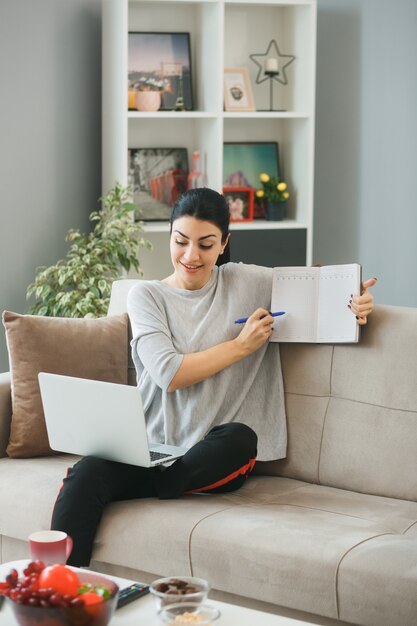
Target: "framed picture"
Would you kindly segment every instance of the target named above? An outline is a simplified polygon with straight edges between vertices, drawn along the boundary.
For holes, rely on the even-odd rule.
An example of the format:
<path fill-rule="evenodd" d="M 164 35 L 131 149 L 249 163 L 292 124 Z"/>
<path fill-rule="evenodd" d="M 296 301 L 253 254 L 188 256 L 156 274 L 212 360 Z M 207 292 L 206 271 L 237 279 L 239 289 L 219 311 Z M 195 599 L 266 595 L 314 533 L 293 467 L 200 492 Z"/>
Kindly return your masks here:
<path fill-rule="evenodd" d="M 241 67 L 243 68 L 224 68 L 224 107 L 226 111 L 240 111 L 244 112 L 249 111 L 255 111 L 254 99 L 253 98 L 249 75 L 247 68 Z"/>
<path fill-rule="evenodd" d="M 151 90 L 157 89 L 161 91 L 161 103 L 160 110 L 193 110 L 193 105 L 191 71 L 190 33 L 128 32 L 128 88 Z"/>
<path fill-rule="evenodd" d="M 280 176 L 278 142 L 225 142 L 223 149 L 223 185 L 226 187 L 250 187 L 256 189 L 261 188 L 261 184 L 258 176 L 263 172 L 267 173 L 272 176 Z M 263 218 L 265 215 L 263 202 L 255 196 L 254 201 L 254 218 Z"/>
<path fill-rule="evenodd" d="M 250 187 L 223 187 L 223 193 L 230 212 L 230 222 L 248 222 L 253 220 L 254 210 L 254 189 Z"/>
<path fill-rule="evenodd" d="M 133 199 L 138 205 L 141 210 L 135 219 L 147 221 L 165 221 L 170 219 L 172 207 L 180 196 L 187 188 L 187 179 L 189 171 L 187 148 L 129 148 L 128 153 L 128 180 L 133 188 Z"/>

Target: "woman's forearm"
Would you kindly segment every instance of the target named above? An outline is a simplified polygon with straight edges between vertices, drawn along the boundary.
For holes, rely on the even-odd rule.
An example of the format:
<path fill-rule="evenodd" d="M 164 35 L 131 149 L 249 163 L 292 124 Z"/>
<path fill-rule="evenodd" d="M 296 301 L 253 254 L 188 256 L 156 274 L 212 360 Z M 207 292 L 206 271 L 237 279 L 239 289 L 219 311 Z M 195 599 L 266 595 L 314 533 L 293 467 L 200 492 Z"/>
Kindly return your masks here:
<path fill-rule="evenodd" d="M 264 309 L 258 308 L 248 319 L 239 335 L 234 339 L 221 343 L 206 350 L 185 355 L 180 366 L 168 387 L 168 392 L 173 392 L 177 390 L 200 382 L 214 375 L 251 354 L 263 345 L 269 338 L 272 332 L 272 325 L 274 318 Z"/>
<path fill-rule="evenodd" d="M 193 353 L 185 354 L 181 364 L 170 384 L 168 388 L 168 392 L 173 392 L 177 390 L 200 382 L 214 375 L 222 370 L 246 357 L 249 353 L 242 342 L 236 340 L 232 340 L 217 345 L 204 351 Z"/>

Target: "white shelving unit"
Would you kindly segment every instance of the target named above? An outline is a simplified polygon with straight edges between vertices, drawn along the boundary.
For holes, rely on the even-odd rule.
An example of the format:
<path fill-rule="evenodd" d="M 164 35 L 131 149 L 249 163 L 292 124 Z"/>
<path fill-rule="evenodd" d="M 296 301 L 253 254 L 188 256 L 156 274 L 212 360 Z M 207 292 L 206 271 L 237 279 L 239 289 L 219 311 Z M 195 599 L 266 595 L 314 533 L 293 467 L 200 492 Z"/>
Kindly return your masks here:
<path fill-rule="evenodd" d="M 237 237 L 243 232 L 270 233 L 267 245 L 281 246 L 283 238 L 296 231 L 298 246 L 304 246 L 303 263 L 310 264 L 312 258 L 315 92 L 316 22 L 316 0 L 103 0 L 103 193 L 111 188 L 116 180 L 127 183 L 127 149 L 137 147 L 186 147 L 190 155 L 196 149 L 207 153 L 208 186 L 221 191 L 223 185 L 222 164 L 223 142 L 246 141 L 277 141 L 279 145 L 280 168 L 291 193 L 287 219 L 279 223 L 260 220 L 231 226 Z M 129 31 L 158 32 L 189 32 L 191 41 L 192 73 L 195 111 L 165 111 L 146 113 L 127 111 L 127 44 Z M 284 111 L 261 111 L 269 108 L 269 83 L 256 84 L 257 66 L 249 59 L 249 54 L 265 52 L 271 39 L 276 40 L 282 54 L 293 54 L 297 58 L 286 70 L 289 84 L 274 83 L 274 105 Z M 223 67 L 248 67 L 257 111 L 248 113 L 223 112 Z M 158 249 L 152 255 L 151 272 L 141 263 L 147 278 L 160 277 L 154 263 L 167 252 L 168 224 L 159 222 L 148 223 L 145 230 Z M 272 230 L 277 236 L 271 240 Z"/>

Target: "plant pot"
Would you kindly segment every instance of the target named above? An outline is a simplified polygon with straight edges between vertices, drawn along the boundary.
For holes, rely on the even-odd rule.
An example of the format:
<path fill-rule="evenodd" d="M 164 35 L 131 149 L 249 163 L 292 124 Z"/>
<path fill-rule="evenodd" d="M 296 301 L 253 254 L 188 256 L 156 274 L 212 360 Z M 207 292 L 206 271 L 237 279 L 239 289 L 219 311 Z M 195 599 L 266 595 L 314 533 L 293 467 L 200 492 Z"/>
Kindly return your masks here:
<path fill-rule="evenodd" d="M 160 108 L 161 102 L 161 96 L 160 91 L 138 91 L 136 95 L 136 108 L 140 111 L 156 111 Z"/>
<path fill-rule="evenodd" d="M 272 221 L 281 221 L 285 218 L 286 208 L 286 202 L 266 202 L 265 209 L 266 219 Z"/>

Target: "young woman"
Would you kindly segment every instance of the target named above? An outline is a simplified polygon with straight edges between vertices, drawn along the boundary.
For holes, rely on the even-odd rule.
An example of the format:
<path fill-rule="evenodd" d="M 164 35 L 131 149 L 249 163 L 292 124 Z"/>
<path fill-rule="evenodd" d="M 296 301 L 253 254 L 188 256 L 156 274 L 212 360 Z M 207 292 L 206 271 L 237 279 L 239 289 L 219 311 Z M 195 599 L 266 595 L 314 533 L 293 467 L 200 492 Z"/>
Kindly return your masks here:
<path fill-rule="evenodd" d="M 220 262 L 226 254 L 229 235 L 229 211 L 223 196 L 212 190 L 205 188 L 187 191 L 179 200 L 172 212 L 170 245 L 173 273 L 162 281 L 139 281 L 128 295 L 128 310 L 133 330 L 132 353 L 145 411 L 150 442 L 187 446 L 187 453 L 168 467 L 144 468 L 88 457 L 84 458 L 68 471 L 53 512 L 52 528 L 66 531 L 75 541 L 69 563 L 80 566 L 89 564 L 95 534 L 105 505 L 113 501 L 148 497 L 175 498 L 184 494 L 201 491 L 215 493 L 239 489 L 253 469 L 256 460 L 270 460 L 286 457 L 286 426 L 279 344 L 268 341 L 275 320 L 270 314 L 272 269 L 259 266 Z M 363 285 L 362 292 L 347 303 L 360 324 L 365 324 L 373 308 L 373 299 L 368 289 L 376 280 L 372 279 Z M 233 322 L 244 315 L 249 317 L 243 327 Z"/>

